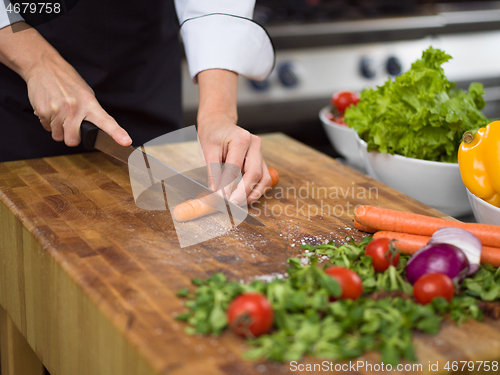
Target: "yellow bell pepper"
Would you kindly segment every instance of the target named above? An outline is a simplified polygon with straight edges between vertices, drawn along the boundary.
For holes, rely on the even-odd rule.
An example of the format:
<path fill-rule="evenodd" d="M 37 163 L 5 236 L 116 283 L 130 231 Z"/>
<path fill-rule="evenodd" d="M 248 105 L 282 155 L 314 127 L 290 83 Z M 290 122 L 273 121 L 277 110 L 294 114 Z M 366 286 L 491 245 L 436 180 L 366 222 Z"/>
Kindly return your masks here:
<path fill-rule="evenodd" d="M 483 128 L 480 128 L 475 135 L 470 132 L 465 133 L 458 152 L 458 159 L 461 175 L 464 185 L 468 188 L 470 192 L 482 199 L 495 206 L 500 207 L 500 121 L 495 121 Z"/>

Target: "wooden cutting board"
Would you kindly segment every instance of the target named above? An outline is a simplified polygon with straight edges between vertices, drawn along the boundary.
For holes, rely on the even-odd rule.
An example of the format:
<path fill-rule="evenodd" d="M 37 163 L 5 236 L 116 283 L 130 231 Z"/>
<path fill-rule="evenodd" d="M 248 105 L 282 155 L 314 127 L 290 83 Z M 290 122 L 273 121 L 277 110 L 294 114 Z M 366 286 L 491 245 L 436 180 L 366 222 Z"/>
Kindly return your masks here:
<path fill-rule="evenodd" d="M 262 151 L 268 166 L 278 170 L 281 183 L 249 211 L 266 223 L 265 228 L 242 224 L 217 237 L 190 247 L 180 248 L 170 212 L 138 209 L 132 194 L 127 166 L 101 153 L 93 153 L 4 163 L 0 164 L 0 302 L 51 374 L 273 374 L 290 372 L 290 364 L 245 361 L 240 357 L 247 348 L 242 340 L 228 333 L 218 337 L 190 336 L 184 333 L 185 325 L 174 320 L 175 314 L 184 311 L 182 301 L 174 295 L 195 277 L 205 278 L 216 272 L 222 272 L 233 280 L 252 280 L 254 276 L 286 271 L 286 258 L 300 254 L 299 243 L 317 243 L 333 240 L 340 244 L 347 235 L 359 241 L 365 234 L 353 228 L 354 206 L 366 204 L 443 217 L 444 215 L 389 188 L 282 134 L 270 134 L 262 137 Z M 405 373 L 443 373 L 447 361 L 500 359 L 500 323 L 486 319 L 483 323 L 469 321 L 460 328 L 446 322 L 438 336 L 416 335 L 417 354 L 423 371 L 405 371 Z M 188 166 L 196 160 L 197 148 L 194 144 L 180 144 L 162 153 L 165 158 Z M 185 225 L 185 230 L 190 233 L 218 231 L 226 225 L 220 214 Z M 377 363 L 378 355 L 370 352 L 360 360 Z M 429 363 L 438 365 L 438 371 L 429 370 Z M 307 359 L 302 364 L 321 363 Z M 360 374 L 378 373 L 361 369 Z"/>

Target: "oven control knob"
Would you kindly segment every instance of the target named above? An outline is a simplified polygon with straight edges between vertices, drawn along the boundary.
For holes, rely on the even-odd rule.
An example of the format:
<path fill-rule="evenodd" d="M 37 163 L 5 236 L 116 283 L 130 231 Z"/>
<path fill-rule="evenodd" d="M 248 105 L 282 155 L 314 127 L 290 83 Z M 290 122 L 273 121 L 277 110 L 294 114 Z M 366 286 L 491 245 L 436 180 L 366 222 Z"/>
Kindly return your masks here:
<path fill-rule="evenodd" d="M 362 75 L 363 76 L 370 79 L 375 77 L 376 73 L 375 61 L 369 58 L 362 58 L 360 62 L 360 71 Z"/>
<path fill-rule="evenodd" d="M 282 84 L 287 87 L 292 87 L 296 86 L 299 82 L 299 79 L 296 70 L 294 66 L 291 62 L 283 62 L 278 68 L 278 76 Z"/>
<path fill-rule="evenodd" d="M 270 85 L 270 83 L 268 79 L 267 79 L 263 81 L 249 80 L 248 81 L 251 87 L 256 91 L 265 91 L 269 89 Z"/>
<path fill-rule="evenodd" d="M 402 65 L 399 59 L 393 56 L 387 60 L 386 67 L 387 71 L 390 75 L 395 76 L 400 75 L 402 71 Z"/>

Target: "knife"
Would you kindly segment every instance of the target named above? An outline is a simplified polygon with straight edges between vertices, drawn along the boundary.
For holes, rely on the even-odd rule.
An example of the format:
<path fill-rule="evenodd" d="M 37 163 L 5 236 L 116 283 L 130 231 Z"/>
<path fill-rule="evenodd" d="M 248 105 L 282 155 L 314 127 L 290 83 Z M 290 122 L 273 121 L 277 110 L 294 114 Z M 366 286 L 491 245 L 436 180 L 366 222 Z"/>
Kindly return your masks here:
<path fill-rule="evenodd" d="M 198 198 L 210 195 L 210 197 L 204 202 L 221 212 L 226 213 L 233 217 L 252 225 L 265 226 L 264 223 L 244 210 L 240 207 L 230 202 L 225 198 L 166 164 L 158 160 L 139 149 L 132 146 L 121 146 L 109 135 L 90 122 L 84 120 L 81 125 L 81 134 L 82 144 L 89 150 L 96 149 L 109 155 L 125 163 L 134 168 L 139 169 L 142 173 L 142 168 L 129 163 L 129 157 L 134 152 L 140 152 L 144 157 L 148 164 L 148 173 L 153 177 L 159 181 L 163 181 L 168 185 L 186 194 L 192 198 Z"/>

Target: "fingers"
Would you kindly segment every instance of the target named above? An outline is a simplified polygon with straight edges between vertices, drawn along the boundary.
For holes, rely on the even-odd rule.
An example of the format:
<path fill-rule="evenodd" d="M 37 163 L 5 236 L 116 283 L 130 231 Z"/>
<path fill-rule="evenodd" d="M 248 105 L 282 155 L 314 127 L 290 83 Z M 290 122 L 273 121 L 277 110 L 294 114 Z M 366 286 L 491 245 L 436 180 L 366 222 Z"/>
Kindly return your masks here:
<path fill-rule="evenodd" d="M 52 133 L 52 137 L 54 140 L 59 142 L 64 140 L 64 132 L 62 126 L 64 120 L 54 119 L 52 121 L 47 112 L 40 108 L 39 111 L 35 110 L 34 113 L 38 118 L 43 128 L 47 131 Z"/>
<path fill-rule="evenodd" d="M 242 181 L 237 186 L 230 199 L 233 203 L 241 205 L 246 202 L 248 204 L 260 198 L 271 184 L 271 179 L 266 165 L 261 156 L 261 142 L 259 137 L 252 135 L 250 143 L 246 153 L 243 171 L 244 172 Z"/>
<path fill-rule="evenodd" d="M 40 121 L 44 129 L 50 132 L 52 131 L 50 124 L 50 122 L 42 119 L 40 119 Z M 59 139 L 60 142 L 63 139 Z"/>
<path fill-rule="evenodd" d="M 247 197 L 247 204 L 250 204 L 259 199 L 262 195 L 266 193 L 269 188 L 270 188 L 272 180 L 266 163 L 262 159 L 262 177 L 260 181 L 255 186 Z"/>
<path fill-rule="evenodd" d="M 63 130 L 64 134 L 64 141 L 67 146 L 71 147 L 75 147 L 80 144 L 81 140 L 80 129 L 81 124 L 83 119 L 79 116 L 72 116 L 66 118 L 62 125 Z"/>
<path fill-rule="evenodd" d="M 225 169 L 221 179 L 220 186 L 224 186 L 227 195 L 230 196 L 230 201 L 235 204 L 240 205 L 244 204 L 246 201 L 246 195 L 244 186 L 239 186 L 243 183 L 243 179 L 238 185 L 234 192 L 231 192 L 236 178 L 239 174 L 241 170 L 243 174 L 243 168 L 248 152 L 252 146 L 253 137 L 256 137 L 245 130 L 241 129 L 238 133 L 236 137 L 232 138 L 227 146 L 227 153 L 224 161 L 225 163 Z M 260 150 L 260 139 L 253 145 L 254 149 L 257 145 Z M 233 164 L 234 168 L 227 168 Z"/>
<path fill-rule="evenodd" d="M 72 96 L 66 95 L 56 95 L 52 92 L 53 97 L 51 96 L 47 97 L 47 92 L 34 102 L 34 113 L 39 119 L 44 129 L 52 133 L 53 139 L 57 141 L 67 141 L 67 136 L 65 133 L 64 128 L 67 123 L 67 118 L 74 115 L 74 114 L 77 109 L 77 101 Z M 67 143 L 70 146 L 76 146 L 78 143 L 71 139 Z"/>
<path fill-rule="evenodd" d="M 41 65 L 27 81 L 29 99 L 34 109 L 34 113 L 39 119 L 45 130 L 52 132 L 52 137 L 57 141 L 63 141 L 70 147 L 76 146 L 81 142 L 80 129 L 83 120 L 88 120 L 107 133 L 120 145 L 127 146 L 131 144 L 132 140 L 126 131 L 118 125 L 116 121 L 101 107 L 96 98 L 93 91 L 76 71 L 65 61 L 50 61 Z"/>
<path fill-rule="evenodd" d="M 119 126 L 115 119 L 108 114 L 99 106 L 97 109 L 87 114 L 83 119 L 91 122 L 108 134 L 119 144 L 123 146 L 128 146 L 132 144 L 132 140 L 127 132 L 123 128 Z"/>
<path fill-rule="evenodd" d="M 243 178 L 238 185 L 231 196 L 230 200 L 234 203 L 237 202 L 238 205 L 242 205 L 246 202 L 247 205 L 249 205 L 260 198 L 271 186 L 271 178 L 267 167 L 263 159 L 261 164 L 262 168 L 262 177 L 257 184 L 254 183 L 253 188 L 247 184 L 244 180 L 246 173 L 243 176 Z"/>
<path fill-rule="evenodd" d="M 198 134 L 203 149 L 205 161 L 208 167 L 209 180 L 211 188 L 221 194 L 224 193 L 232 203 L 237 205 L 250 204 L 261 197 L 271 185 L 271 178 L 268 168 L 261 155 L 261 142 L 260 138 L 233 124 L 222 121 L 207 121 L 206 117 L 203 124 L 199 124 Z M 234 186 L 240 174 L 244 175 L 233 191 Z M 221 170 L 220 163 L 224 163 Z"/>
<path fill-rule="evenodd" d="M 215 191 L 219 190 L 220 186 L 220 182 L 222 174 L 221 163 L 220 149 L 216 148 L 210 148 L 207 152 L 203 152 L 204 160 L 207 166 L 208 180 L 208 184 L 209 188 Z"/>
<path fill-rule="evenodd" d="M 88 120 L 107 133 L 118 143 L 123 146 L 127 146 L 131 144 L 132 140 L 126 131 L 118 125 L 118 124 L 110 115 L 105 112 L 95 99 L 88 106 L 87 110 L 82 107 L 76 107 L 73 101 L 62 107 L 54 104 L 50 104 L 50 109 L 48 112 L 44 107 L 40 107 L 33 112 L 39 117 L 41 123 L 45 130 L 52 132 L 52 138 L 57 141 L 64 141 L 67 146 L 71 147 L 75 147 L 81 142 L 80 127 L 83 120 Z"/>
<path fill-rule="evenodd" d="M 49 127 L 50 125 L 50 130 L 52 133 L 52 138 L 56 141 L 60 142 L 64 140 L 63 119 L 62 121 L 58 121 L 54 120 L 55 121 L 50 122 Z M 43 123 L 46 123 L 46 120 L 41 120 L 43 126 Z"/>
<path fill-rule="evenodd" d="M 222 171 L 221 164 L 220 162 L 211 162 L 207 164 L 208 172 L 208 176 L 209 186 L 212 190 L 216 191 L 220 189 L 222 185 L 221 184 Z"/>

